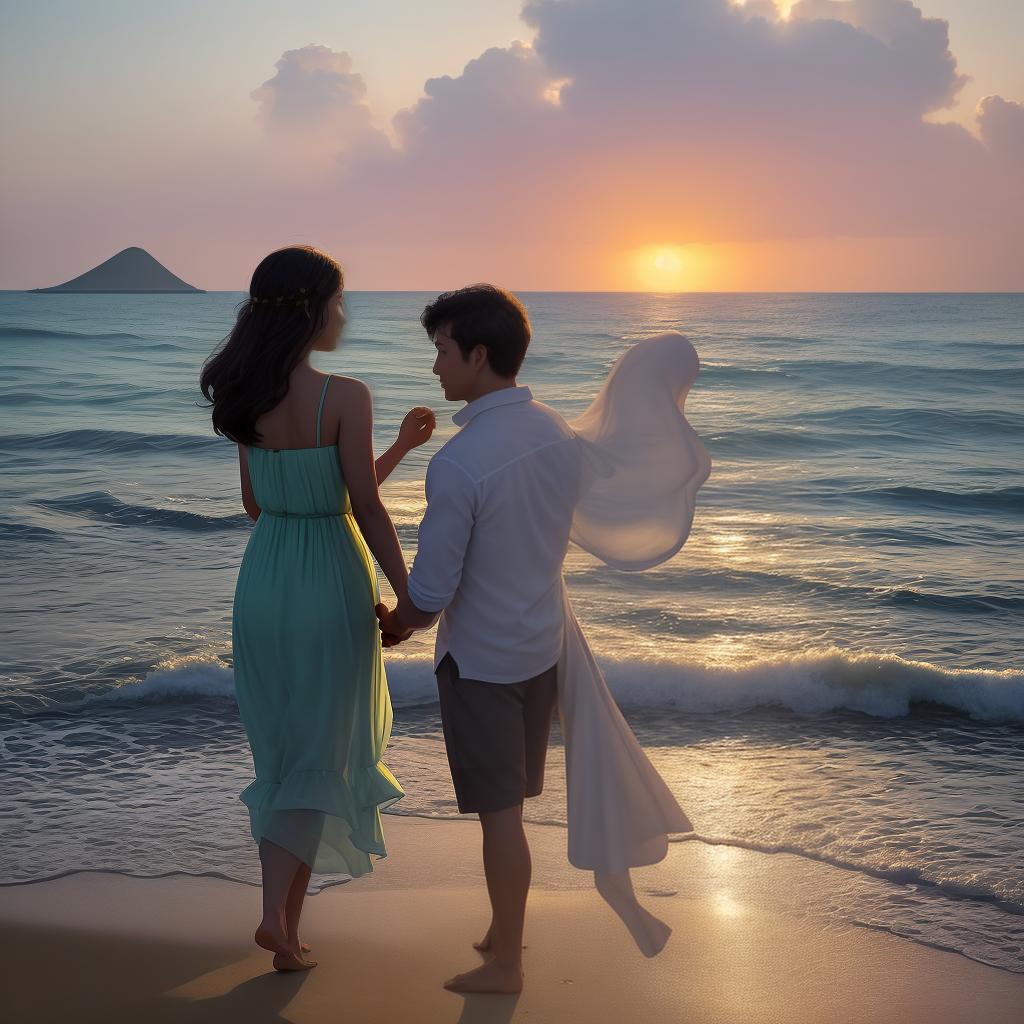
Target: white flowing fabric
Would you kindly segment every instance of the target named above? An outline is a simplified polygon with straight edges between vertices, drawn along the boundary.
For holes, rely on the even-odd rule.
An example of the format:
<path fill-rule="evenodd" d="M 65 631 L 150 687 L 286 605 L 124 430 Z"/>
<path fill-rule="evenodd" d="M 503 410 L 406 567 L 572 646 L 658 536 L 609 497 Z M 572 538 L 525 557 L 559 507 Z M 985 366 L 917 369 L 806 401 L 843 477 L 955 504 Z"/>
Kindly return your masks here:
<path fill-rule="evenodd" d="M 584 446 L 587 468 L 573 523 L 571 539 L 613 568 L 638 571 L 662 563 L 682 549 L 691 527 L 697 490 L 710 474 L 710 457 L 684 416 L 684 401 L 700 367 L 694 347 L 679 333 L 665 333 L 639 342 L 617 360 L 597 398 L 582 416 L 570 424 Z M 672 930 L 640 906 L 633 891 L 628 869 L 660 862 L 668 852 L 668 834 L 692 831 L 691 823 L 648 758 L 618 708 L 577 621 L 563 581 L 564 643 L 558 669 L 558 705 L 565 747 L 569 860 L 574 866 L 593 871 L 598 891 L 625 923 L 644 955 L 653 956 L 663 948 Z"/>

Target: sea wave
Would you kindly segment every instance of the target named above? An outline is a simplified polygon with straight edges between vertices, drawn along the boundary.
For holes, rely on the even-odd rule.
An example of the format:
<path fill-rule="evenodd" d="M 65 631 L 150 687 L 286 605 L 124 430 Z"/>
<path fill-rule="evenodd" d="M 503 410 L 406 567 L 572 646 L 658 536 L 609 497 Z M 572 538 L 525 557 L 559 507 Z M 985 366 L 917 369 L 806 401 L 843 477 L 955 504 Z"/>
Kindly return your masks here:
<path fill-rule="evenodd" d="M 955 440 L 958 435 L 987 435 L 1007 433 L 1024 433 L 1024 415 L 1003 410 L 948 410 L 923 407 L 905 407 L 855 406 L 835 409 L 802 411 L 787 416 L 785 421 L 829 427 L 843 431 L 854 429 L 874 432 L 883 431 L 924 439 L 934 443 L 937 434 Z"/>
<path fill-rule="evenodd" d="M 977 351 L 991 350 L 997 352 L 1003 352 L 1010 351 L 1024 354 L 1024 343 L 1013 341 L 997 341 L 969 338 L 957 340 L 920 338 L 918 339 L 900 339 L 899 344 L 900 349 L 917 348 L 932 350 L 939 348 L 954 349 L 962 353 L 971 353 Z"/>
<path fill-rule="evenodd" d="M 794 377 L 812 379 L 818 387 L 825 381 L 850 386 L 856 384 L 877 383 L 890 388 L 904 388 L 911 384 L 917 392 L 926 384 L 931 387 L 945 387 L 951 391 L 960 392 L 980 385 L 1003 389 L 1024 381 L 1024 367 L 939 366 L 924 364 L 908 364 L 877 360 L 781 360 L 777 363 L 766 363 L 761 368 L 777 368 Z"/>
<path fill-rule="evenodd" d="M 786 842 L 773 842 L 741 837 L 709 835 L 693 832 L 670 837 L 670 842 L 699 842 L 706 845 L 724 846 L 769 854 L 789 854 L 898 884 L 925 886 L 942 896 L 991 903 L 1008 913 L 1024 914 L 1024 903 L 1020 900 L 1020 886 L 994 885 L 979 880 L 975 875 L 945 874 L 931 866 L 908 861 L 905 857 L 896 858 L 889 864 L 861 857 L 830 854 L 798 843 Z"/>
<path fill-rule="evenodd" d="M 0 521 L 0 540 L 7 541 L 38 541 L 47 542 L 61 539 L 61 535 L 56 531 L 32 524 L 8 521 Z"/>
<path fill-rule="evenodd" d="M 850 471 L 829 476 L 807 477 L 779 485 L 785 490 L 769 495 L 763 479 L 748 480 L 740 476 L 709 481 L 700 499 L 705 509 L 730 511 L 739 507 L 760 512 L 778 509 L 778 493 L 784 493 L 789 504 L 812 506 L 820 504 L 846 510 L 853 503 L 891 509 L 894 504 L 904 507 L 909 514 L 907 521 L 920 522 L 925 515 L 936 512 L 972 513 L 951 522 L 929 517 L 929 521 L 948 529 L 964 530 L 964 521 L 981 513 L 1007 517 L 1017 517 L 1024 513 L 1024 486 L 1014 486 L 967 489 L 903 485 L 877 486 L 877 481 L 854 472 Z M 1020 473 L 999 469 L 992 471 L 991 476 L 1009 480 L 1018 478 Z M 978 523 L 972 523 L 976 531 L 971 543 L 979 542 Z M 709 444 L 713 455 L 720 450 Z"/>
<path fill-rule="evenodd" d="M 87 428 L 32 434 L 0 435 L 0 452 L 10 453 L 28 450 L 64 450 L 108 454 L 125 454 L 150 451 L 173 452 L 220 452 L 233 455 L 234 451 L 223 439 L 205 435 L 169 434 L 152 434 L 136 432 Z"/>
<path fill-rule="evenodd" d="M 649 593 L 665 592 L 672 594 L 706 591 L 717 593 L 737 592 L 749 595 L 761 592 L 784 592 L 821 598 L 827 597 L 893 605 L 916 605 L 923 608 L 960 614 L 1014 613 L 1024 610 L 1024 598 L 1018 594 L 1001 594 L 985 592 L 942 593 L 904 586 L 853 585 L 780 572 L 732 569 L 702 569 L 677 573 L 653 571 L 631 575 L 630 586 Z M 608 580 L 608 569 L 575 570 L 569 577 L 574 584 L 600 583 Z M 644 616 L 646 609 L 632 609 L 628 614 Z M 659 608 L 650 610 L 651 615 L 663 615 L 665 610 Z M 644 624 L 653 625 L 654 619 L 646 619 Z"/>
<path fill-rule="evenodd" d="M 136 334 L 124 332 L 106 332 L 100 333 L 80 332 L 58 329 L 46 329 L 12 326 L 0 326 L 0 339 L 21 339 L 25 340 L 42 339 L 79 339 L 98 340 L 122 338 L 126 339 L 145 340 L 142 336 Z"/>
<path fill-rule="evenodd" d="M 742 711 L 761 707 L 784 708 L 804 716 L 845 710 L 883 719 L 911 715 L 917 705 L 936 705 L 987 722 L 1024 722 L 1024 670 L 949 669 L 884 654 L 855 654 L 831 648 L 732 668 L 666 660 L 601 656 L 599 660 L 615 698 L 623 707 L 662 708 L 701 714 Z M 177 702 L 208 698 L 234 700 L 233 671 L 216 659 L 192 658 L 157 666 L 141 680 L 130 681 L 80 702 L 77 709 L 96 705 Z M 395 705 L 427 704 L 436 701 L 436 686 L 429 658 L 393 655 L 386 660 L 389 689 Z"/>
<path fill-rule="evenodd" d="M 1005 513 L 1024 515 L 1024 490 L 1023 486 L 967 491 L 952 491 L 943 489 L 908 486 L 894 486 L 882 488 L 851 489 L 844 493 L 844 498 L 910 505 L 920 508 L 947 511 L 963 511 Z"/>
<path fill-rule="evenodd" d="M 235 699 L 233 671 L 221 662 L 205 658 L 185 658 L 159 666 L 149 673 L 141 680 L 130 682 L 85 699 L 79 706 L 86 707 L 93 704 L 156 703 L 188 702 L 200 698 Z"/>
<path fill-rule="evenodd" d="M 772 345 L 786 347 L 793 345 L 823 345 L 823 339 L 817 335 L 773 334 L 758 334 L 754 333 L 748 334 L 744 333 L 740 337 L 743 342 L 755 343 L 759 346 L 772 347 Z"/>
<path fill-rule="evenodd" d="M 706 362 L 702 361 L 700 369 L 700 381 L 717 384 L 750 382 L 760 385 L 777 383 L 783 385 L 791 379 L 782 368 L 749 366 L 729 363 Z"/>
<path fill-rule="evenodd" d="M 127 503 L 104 491 L 93 491 L 54 499 L 38 499 L 32 504 L 45 508 L 116 526 L 208 532 L 213 531 L 233 531 L 246 527 L 249 523 L 248 517 L 241 514 L 225 516 L 206 515 L 185 510 Z"/>
<path fill-rule="evenodd" d="M 103 407 L 132 405 L 137 404 L 144 405 L 155 400 L 167 398 L 172 393 L 167 389 L 139 387 L 124 389 L 116 385 L 104 385 L 99 387 L 69 389 L 60 400 L 61 409 L 70 418 L 73 407 L 83 405 L 98 405 Z M 33 405 L 45 406 L 52 411 L 55 404 L 53 393 L 13 389 L 0 393 L 0 407 L 13 407 Z M 49 437 L 53 435 L 42 434 L 33 436 Z M 19 435 L 23 440 L 30 435 Z M 182 388 L 180 393 L 183 397 L 186 393 Z M 41 447 L 38 445 L 28 445 L 25 447 Z"/>
<path fill-rule="evenodd" d="M 845 522 L 837 525 L 819 524 L 801 524 L 800 529 L 806 533 L 816 533 L 834 537 L 841 534 L 849 538 L 855 538 L 870 542 L 891 544 L 906 548 L 925 547 L 956 547 L 964 545 L 969 542 L 960 535 L 951 536 L 943 533 L 941 527 L 936 528 L 912 526 L 898 527 L 847 527 Z"/>
<path fill-rule="evenodd" d="M 708 433 L 703 440 L 713 456 L 743 459 L 769 458 L 815 452 L 832 452 L 881 447 L 887 451 L 913 443 L 914 439 L 904 434 L 846 430 L 830 431 L 797 428 L 788 429 L 780 428 L 745 428 L 741 430 Z"/>

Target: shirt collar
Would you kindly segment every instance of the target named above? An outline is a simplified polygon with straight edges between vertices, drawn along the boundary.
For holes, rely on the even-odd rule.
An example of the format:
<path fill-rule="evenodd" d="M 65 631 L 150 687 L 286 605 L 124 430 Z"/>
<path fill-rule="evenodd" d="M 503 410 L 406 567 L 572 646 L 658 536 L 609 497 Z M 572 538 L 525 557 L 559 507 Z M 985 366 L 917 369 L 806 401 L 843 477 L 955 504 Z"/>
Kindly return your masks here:
<path fill-rule="evenodd" d="M 504 405 L 532 400 L 532 393 L 529 387 L 524 385 L 520 385 L 509 388 L 502 388 L 487 394 L 467 404 L 452 417 L 455 424 L 460 427 L 466 424 L 477 415 L 483 411 Z"/>

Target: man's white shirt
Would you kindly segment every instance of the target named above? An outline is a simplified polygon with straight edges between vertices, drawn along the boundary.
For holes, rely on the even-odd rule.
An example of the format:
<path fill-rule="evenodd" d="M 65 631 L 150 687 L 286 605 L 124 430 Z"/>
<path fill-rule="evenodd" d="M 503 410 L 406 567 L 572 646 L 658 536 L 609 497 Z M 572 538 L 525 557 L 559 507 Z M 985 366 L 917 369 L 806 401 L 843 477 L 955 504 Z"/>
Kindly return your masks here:
<path fill-rule="evenodd" d="M 529 387 L 521 386 L 494 391 L 466 405 L 452 418 L 461 429 L 431 458 L 425 481 L 427 508 L 419 529 L 418 551 L 409 578 L 409 596 L 416 607 L 425 612 L 442 612 L 435 647 L 435 667 L 450 652 L 463 678 L 500 683 L 524 681 L 550 668 L 559 660 L 563 634 L 561 574 L 580 483 L 581 449 L 574 433 L 554 410 L 533 400 Z"/>

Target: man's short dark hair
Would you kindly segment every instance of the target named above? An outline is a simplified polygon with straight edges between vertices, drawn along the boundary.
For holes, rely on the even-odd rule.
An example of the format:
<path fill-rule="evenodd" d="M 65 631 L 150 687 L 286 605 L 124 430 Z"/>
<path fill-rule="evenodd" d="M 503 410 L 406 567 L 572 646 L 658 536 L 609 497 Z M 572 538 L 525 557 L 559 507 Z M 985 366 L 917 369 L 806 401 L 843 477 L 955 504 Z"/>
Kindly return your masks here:
<path fill-rule="evenodd" d="M 448 333 L 458 345 L 465 360 L 478 344 L 486 347 L 489 366 L 499 376 L 509 378 L 516 376 L 524 360 L 531 335 L 531 329 L 527 311 L 520 301 L 508 291 L 486 283 L 480 283 L 444 293 L 424 308 L 419 320 L 431 338 L 438 327 L 450 322 Z"/>

